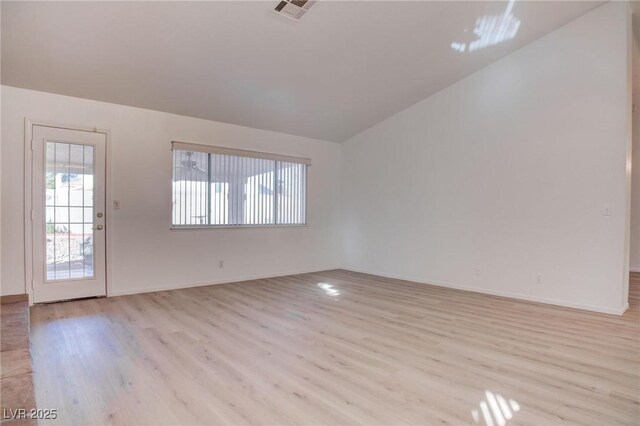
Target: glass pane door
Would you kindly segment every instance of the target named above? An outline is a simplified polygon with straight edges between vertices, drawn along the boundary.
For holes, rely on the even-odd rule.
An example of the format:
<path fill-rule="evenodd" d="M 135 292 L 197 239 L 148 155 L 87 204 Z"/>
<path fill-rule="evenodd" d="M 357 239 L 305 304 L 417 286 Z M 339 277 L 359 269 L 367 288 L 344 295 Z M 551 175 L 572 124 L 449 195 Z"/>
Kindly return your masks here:
<path fill-rule="evenodd" d="M 89 278 L 94 278 L 93 224 L 94 210 L 94 146 L 56 142 L 46 142 L 45 204 L 46 208 L 46 281 L 50 281 Z"/>

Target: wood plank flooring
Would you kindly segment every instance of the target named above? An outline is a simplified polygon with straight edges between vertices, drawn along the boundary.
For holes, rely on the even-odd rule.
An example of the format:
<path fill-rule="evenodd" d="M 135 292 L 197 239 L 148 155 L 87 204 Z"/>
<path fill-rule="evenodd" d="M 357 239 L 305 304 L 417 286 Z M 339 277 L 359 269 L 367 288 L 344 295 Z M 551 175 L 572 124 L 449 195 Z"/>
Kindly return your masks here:
<path fill-rule="evenodd" d="M 375 425 L 408 424 L 589 424 L 593 425 L 638 424 L 640 417 L 640 274 L 631 279 L 631 308 L 622 318 L 337 270 L 263 280 L 127 296 L 43 305 L 32 308 L 32 348 L 37 407 L 58 409 L 58 424 L 269 424 L 360 424 Z"/>
<path fill-rule="evenodd" d="M 0 424 L 5 425 L 28 425 L 36 423 L 29 419 L 17 419 L 11 414 L 21 409 L 29 411 L 35 407 L 35 400 L 32 375 L 32 363 L 29 348 L 29 309 L 27 297 L 11 296 L 3 296 L 0 305 Z"/>

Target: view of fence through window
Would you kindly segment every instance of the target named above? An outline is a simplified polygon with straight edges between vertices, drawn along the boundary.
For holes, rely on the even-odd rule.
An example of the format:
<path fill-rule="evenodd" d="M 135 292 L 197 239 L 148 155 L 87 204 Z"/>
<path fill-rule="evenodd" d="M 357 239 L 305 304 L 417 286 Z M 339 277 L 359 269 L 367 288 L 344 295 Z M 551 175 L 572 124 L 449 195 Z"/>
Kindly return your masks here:
<path fill-rule="evenodd" d="M 306 223 L 306 179 L 307 165 L 302 163 L 281 161 L 269 159 L 173 149 L 173 226 L 224 226 L 293 225 Z"/>
<path fill-rule="evenodd" d="M 45 176 L 46 198 L 46 280 L 52 280 L 86 278 L 94 276 L 93 259 L 93 208 L 94 148 L 90 146 L 66 143 L 46 142 L 46 172 Z"/>

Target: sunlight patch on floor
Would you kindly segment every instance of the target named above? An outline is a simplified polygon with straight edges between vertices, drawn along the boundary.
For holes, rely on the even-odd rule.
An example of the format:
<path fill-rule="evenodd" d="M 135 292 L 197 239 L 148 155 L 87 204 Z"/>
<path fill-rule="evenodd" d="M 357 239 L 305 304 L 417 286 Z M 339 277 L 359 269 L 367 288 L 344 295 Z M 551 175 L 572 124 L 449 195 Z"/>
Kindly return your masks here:
<path fill-rule="evenodd" d="M 479 424 L 483 423 L 487 426 L 505 426 L 509 420 L 513 418 L 514 414 L 520 410 L 520 406 L 517 401 L 511 399 L 507 399 L 500 394 L 496 394 L 486 389 L 485 394 L 485 399 L 479 402 L 479 409 L 472 409 L 471 414 L 475 423 Z"/>

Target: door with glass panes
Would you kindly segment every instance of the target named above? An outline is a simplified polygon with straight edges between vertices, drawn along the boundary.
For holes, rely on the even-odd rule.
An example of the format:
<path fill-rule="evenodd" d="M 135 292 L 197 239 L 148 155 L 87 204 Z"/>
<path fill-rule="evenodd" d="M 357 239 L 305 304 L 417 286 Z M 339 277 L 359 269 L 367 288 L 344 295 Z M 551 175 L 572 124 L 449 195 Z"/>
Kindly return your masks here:
<path fill-rule="evenodd" d="M 33 160 L 32 169 L 33 301 L 37 303 L 106 295 L 105 180 L 106 135 L 102 133 L 36 125 L 32 126 L 32 140 Z"/>

